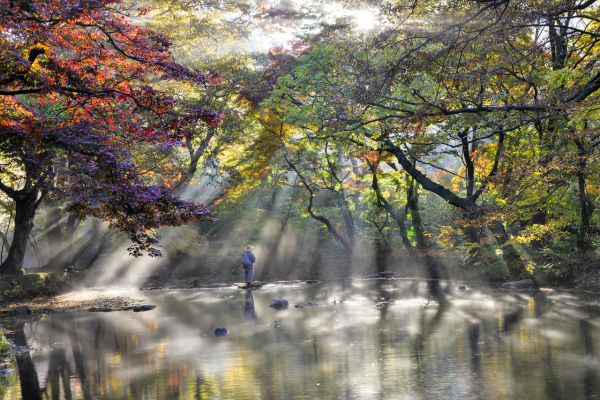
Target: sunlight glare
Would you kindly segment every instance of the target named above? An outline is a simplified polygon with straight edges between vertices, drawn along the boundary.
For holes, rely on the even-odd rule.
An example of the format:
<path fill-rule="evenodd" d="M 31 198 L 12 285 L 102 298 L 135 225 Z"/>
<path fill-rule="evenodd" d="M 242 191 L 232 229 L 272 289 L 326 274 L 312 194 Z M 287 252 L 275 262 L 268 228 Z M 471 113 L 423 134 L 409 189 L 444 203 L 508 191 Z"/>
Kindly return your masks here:
<path fill-rule="evenodd" d="M 370 30 L 374 28 L 377 21 L 377 16 L 374 10 L 364 9 L 357 12 L 354 16 L 354 20 L 357 28 L 361 31 L 366 31 Z"/>

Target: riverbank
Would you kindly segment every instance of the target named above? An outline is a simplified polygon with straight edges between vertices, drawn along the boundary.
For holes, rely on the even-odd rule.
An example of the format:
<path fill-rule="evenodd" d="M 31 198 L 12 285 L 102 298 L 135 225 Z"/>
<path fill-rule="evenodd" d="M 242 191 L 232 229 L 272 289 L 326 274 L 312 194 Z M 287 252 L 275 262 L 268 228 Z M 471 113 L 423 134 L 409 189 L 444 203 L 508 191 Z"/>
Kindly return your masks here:
<path fill-rule="evenodd" d="M 22 275 L 0 275 L 0 305 L 25 302 L 39 298 L 55 296 L 69 290 L 70 288 L 69 283 L 66 281 L 63 273 L 55 272 L 49 272 L 45 273 L 30 273 Z"/>
<path fill-rule="evenodd" d="M 124 311 L 133 309 L 142 305 L 146 302 L 142 299 L 138 299 L 126 296 L 124 293 L 133 292 L 135 289 L 129 289 L 119 288 L 106 293 L 101 293 L 97 291 L 88 289 L 69 291 L 71 292 L 53 296 L 38 298 L 28 301 L 21 301 L 3 305 L 0 309 L 0 316 L 15 315 L 37 314 L 63 312 L 84 311 Z"/>
<path fill-rule="evenodd" d="M 17 315 L 24 315 L 34 313 L 65 312 L 76 311 L 86 311 L 92 308 L 115 311 L 125 310 L 143 304 L 143 300 L 131 298 L 123 295 L 124 291 L 131 291 L 135 289 L 120 289 L 116 292 L 108 293 L 85 289 L 75 290 L 73 286 L 74 280 L 83 279 L 85 274 L 77 273 L 68 277 L 62 272 L 48 272 L 46 273 L 31 273 L 17 276 L 5 275 L 0 275 L 0 316 Z M 0 340 L 0 352 L 2 342 Z"/>

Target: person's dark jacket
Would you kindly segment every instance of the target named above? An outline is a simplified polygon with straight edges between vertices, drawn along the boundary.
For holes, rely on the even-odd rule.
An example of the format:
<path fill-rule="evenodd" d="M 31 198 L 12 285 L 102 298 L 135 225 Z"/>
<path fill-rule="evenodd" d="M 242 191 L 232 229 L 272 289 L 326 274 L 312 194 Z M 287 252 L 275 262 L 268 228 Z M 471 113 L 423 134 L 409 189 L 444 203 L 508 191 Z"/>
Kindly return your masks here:
<path fill-rule="evenodd" d="M 244 267 L 249 268 L 253 268 L 253 266 L 256 261 L 256 259 L 252 252 L 248 251 L 249 252 L 245 252 L 241 260 Z"/>

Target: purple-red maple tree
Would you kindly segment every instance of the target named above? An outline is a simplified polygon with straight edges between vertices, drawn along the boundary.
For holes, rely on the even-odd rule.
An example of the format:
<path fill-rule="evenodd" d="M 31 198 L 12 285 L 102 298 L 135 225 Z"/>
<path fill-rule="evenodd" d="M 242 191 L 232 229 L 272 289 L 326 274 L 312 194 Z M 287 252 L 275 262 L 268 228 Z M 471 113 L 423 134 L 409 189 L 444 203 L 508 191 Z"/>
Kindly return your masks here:
<path fill-rule="evenodd" d="M 186 109 L 173 97 L 157 88 L 166 81 L 190 85 L 216 84 L 220 78 L 214 73 L 201 73 L 176 63 L 170 51 L 171 39 L 164 34 L 139 27 L 132 22 L 148 11 L 119 0 L 0 0 L 0 190 L 15 202 L 15 230 L 8 257 L 0 266 L 0 273 L 20 273 L 34 216 L 43 199 L 48 196 L 62 200 L 65 210 L 81 220 L 93 216 L 110 222 L 110 227 L 126 232 L 133 243 L 129 250 L 136 257 L 145 251 L 152 256 L 161 255 L 154 245 L 158 242 L 152 231 L 162 226 L 178 226 L 194 221 L 215 221 L 214 214 L 201 205 L 179 199 L 165 188 L 145 184 L 133 160 L 132 149 L 141 146 L 184 146 L 185 139 L 193 136 L 198 123 L 217 125 L 224 116 L 205 109 Z"/>

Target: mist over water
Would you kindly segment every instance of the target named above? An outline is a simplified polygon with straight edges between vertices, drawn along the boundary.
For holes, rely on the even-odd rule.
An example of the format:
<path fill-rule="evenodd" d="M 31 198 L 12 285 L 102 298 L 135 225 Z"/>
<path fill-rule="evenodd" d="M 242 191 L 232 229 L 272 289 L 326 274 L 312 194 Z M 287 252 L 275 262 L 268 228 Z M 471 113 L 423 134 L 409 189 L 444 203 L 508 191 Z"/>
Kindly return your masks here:
<path fill-rule="evenodd" d="M 12 374 L 0 376 L 0 399 L 20 399 L 26 381 L 30 393 L 42 393 L 57 399 L 109 398 L 118 399 L 274 399 L 291 398 L 424 399 L 447 398 L 474 399 L 521 399 L 525 398 L 584 399 L 600 394 L 598 350 L 594 343 L 600 338 L 598 297 L 556 292 L 528 292 L 506 293 L 484 288 L 470 288 L 465 292 L 456 291 L 456 284 L 405 280 L 359 280 L 312 285 L 272 285 L 251 293 L 238 290 L 123 291 L 123 296 L 144 298 L 157 309 L 143 313 L 126 312 L 53 314 L 43 318 L 28 317 L 1 321 L 14 332 L 15 341 L 35 349 L 16 358 Z M 273 300 L 284 298 L 290 302 L 290 308 L 280 312 L 268 307 Z M 222 337 L 211 336 L 216 328 L 226 327 L 230 333 Z M 311 302 L 319 306 L 294 308 Z"/>

